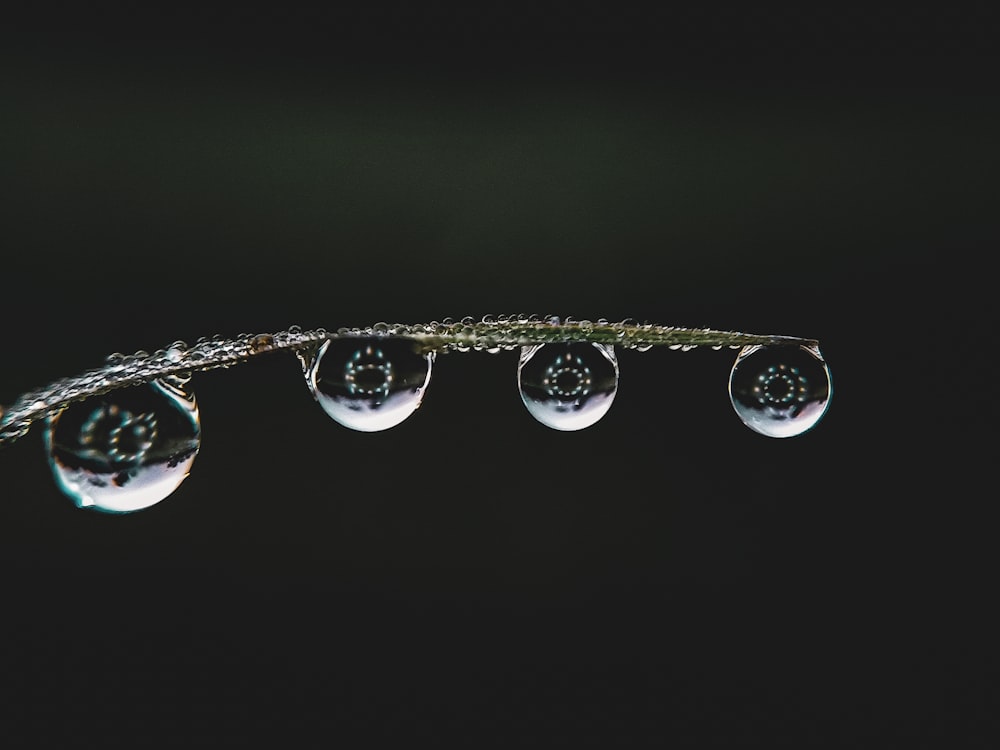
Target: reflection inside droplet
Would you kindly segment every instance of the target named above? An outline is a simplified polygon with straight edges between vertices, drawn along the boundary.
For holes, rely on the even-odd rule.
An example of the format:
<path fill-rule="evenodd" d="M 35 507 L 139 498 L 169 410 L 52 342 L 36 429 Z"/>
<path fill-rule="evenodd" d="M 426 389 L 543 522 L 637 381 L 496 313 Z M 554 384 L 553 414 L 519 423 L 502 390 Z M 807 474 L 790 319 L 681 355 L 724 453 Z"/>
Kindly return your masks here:
<path fill-rule="evenodd" d="M 563 431 L 575 431 L 591 426 L 603 417 L 609 410 L 617 392 L 619 373 L 614 347 L 610 345 L 583 342 L 522 346 L 518 368 L 518 388 L 523 402 L 532 416 L 546 426 Z"/>
<path fill-rule="evenodd" d="M 416 340 L 403 337 L 347 337 L 326 340 L 306 364 L 305 371 L 308 386 L 316 399 L 329 416 L 342 425 L 358 431 L 373 432 L 388 429 L 401 423 L 419 407 L 430 380 L 434 352 L 421 352 Z"/>
<path fill-rule="evenodd" d="M 193 394 L 167 382 L 155 381 L 148 384 L 123 389 L 73 404 L 47 420 L 44 438 L 51 469 L 60 488 L 79 506 L 112 513 L 126 513 L 150 507 L 170 495 L 186 478 L 200 447 L 201 432 L 199 411 Z"/>
<path fill-rule="evenodd" d="M 831 373 L 818 348 L 798 345 L 757 345 L 745 347 L 740 351 L 730 375 L 729 389 L 731 401 L 737 414 L 746 425 L 757 432 L 770 437 L 791 437 L 800 435 L 815 426 L 826 413 L 832 391 Z"/>

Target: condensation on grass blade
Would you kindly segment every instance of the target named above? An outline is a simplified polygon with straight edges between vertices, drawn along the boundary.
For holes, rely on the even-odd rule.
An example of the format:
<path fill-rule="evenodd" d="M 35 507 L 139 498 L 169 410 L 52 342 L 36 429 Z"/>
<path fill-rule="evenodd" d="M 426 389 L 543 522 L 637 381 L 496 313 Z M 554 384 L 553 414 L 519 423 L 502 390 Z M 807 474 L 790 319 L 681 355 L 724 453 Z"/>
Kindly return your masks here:
<path fill-rule="evenodd" d="M 0 409 L 0 447 L 9 444 L 25 435 L 35 423 L 57 414 L 71 404 L 117 390 L 166 379 L 185 377 L 196 371 L 233 367 L 270 352 L 291 351 L 301 356 L 322 346 L 327 341 L 359 337 L 411 339 L 423 354 L 475 351 L 496 352 L 550 344 L 585 343 L 613 346 L 617 349 L 644 351 L 656 346 L 685 350 L 701 347 L 742 349 L 749 346 L 786 345 L 818 346 L 817 340 L 779 335 L 765 335 L 701 328 L 688 328 L 641 323 L 628 319 L 619 322 L 561 319 L 557 317 L 519 314 L 436 321 L 414 324 L 378 323 L 369 327 L 341 328 L 331 334 L 321 327 L 307 332 L 296 326 L 275 333 L 245 334 L 229 340 L 219 335 L 199 340 L 191 347 L 180 341 L 150 354 L 144 351 L 111 357 L 104 365 L 24 393 L 12 403 Z"/>

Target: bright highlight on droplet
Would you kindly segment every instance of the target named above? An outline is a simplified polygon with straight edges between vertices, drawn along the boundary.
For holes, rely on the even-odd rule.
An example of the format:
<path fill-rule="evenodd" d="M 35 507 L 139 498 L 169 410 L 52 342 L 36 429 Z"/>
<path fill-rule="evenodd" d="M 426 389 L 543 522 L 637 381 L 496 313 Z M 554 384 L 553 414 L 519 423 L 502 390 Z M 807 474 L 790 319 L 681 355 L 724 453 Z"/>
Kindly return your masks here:
<path fill-rule="evenodd" d="M 306 363 L 305 372 L 308 387 L 324 411 L 337 422 L 351 429 L 364 432 L 382 431 L 398 425 L 412 414 L 420 405 L 430 380 L 434 354 L 421 352 L 415 339 L 386 337 L 327 339 Z"/>
<path fill-rule="evenodd" d="M 154 381 L 148 384 L 121 390 L 73 404 L 47 420 L 44 438 L 50 465 L 58 485 L 78 506 L 111 513 L 127 513 L 147 508 L 169 496 L 186 478 L 200 447 L 201 432 L 199 411 L 193 394 L 163 381 Z"/>
<path fill-rule="evenodd" d="M 562 431 L 576 431 L 591 426 L 602 418 L 609 410 L 617 392 L 619 373 L 614 346 L 584 342 L 536 345 L 522 347 L 518 367 L 518 388 L 523 402 L 532 416 L 547 427 Z"/>
<path fill-rule="evenodd" d="M 818 348 L 799 345 L 746 346 L 740 351 L 730 375 L 729 390 L 731 401 L 738 416 L 749 427 L 762 435 L 781 438 L 798 436 L 811 429 L 819 422 L 827 410 L 832 392 L 831 374 Z"/>

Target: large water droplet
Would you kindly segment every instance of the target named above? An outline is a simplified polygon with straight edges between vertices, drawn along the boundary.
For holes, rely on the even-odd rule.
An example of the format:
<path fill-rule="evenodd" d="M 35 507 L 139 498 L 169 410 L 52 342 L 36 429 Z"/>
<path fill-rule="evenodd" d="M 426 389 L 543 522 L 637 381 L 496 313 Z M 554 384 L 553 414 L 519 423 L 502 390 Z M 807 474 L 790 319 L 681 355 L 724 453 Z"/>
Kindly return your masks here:
<path fill-rule="evenodd" d="M 832 392 L 831 374 L 818 348 L 798 345 L 757 345 L 745 347 L 739 353 L 730 375 L 729 392 L 734 409 L 742 421 L 753 430 L 767 436 L 780 438 L 800 435 L 815 426 L 826 413 Z"/>
<path fill-rule="evenodd" d="M 567 431 L 581 430 L 594 424 L 608 412 L 617 392 L 619 373 L 614 347 L 610 345 L 583 342 L 522 346 L 518 369 L 518 388 L 522 399 L 530 414 L 541 423 L 556 430 Z"/>
<path fill-rule="evenodd" d="M 47 420 L 44 438 L 51 468 L 59 486 L 78 506 L 113 513 L 127 513 L 150 507 L 170 495 L 186 478 L 200 447 L 201 432 L 199 411 L 193 395 L 170 383 L 155 381 L 149 384 L 123 389 L 72 404 Z"/>
<path fill-rule="evenodd" d="M 416 340 L 403 337 L 346 338 L 326 340 L 305 367 L 307 383 L 317 401 L 331 418 L 348 428 L 365 432 L 381 431 L 396 426 L 410 416 L 420 405 L 429 382 L 434 356 L 433 352 L 422 352 Z"/>

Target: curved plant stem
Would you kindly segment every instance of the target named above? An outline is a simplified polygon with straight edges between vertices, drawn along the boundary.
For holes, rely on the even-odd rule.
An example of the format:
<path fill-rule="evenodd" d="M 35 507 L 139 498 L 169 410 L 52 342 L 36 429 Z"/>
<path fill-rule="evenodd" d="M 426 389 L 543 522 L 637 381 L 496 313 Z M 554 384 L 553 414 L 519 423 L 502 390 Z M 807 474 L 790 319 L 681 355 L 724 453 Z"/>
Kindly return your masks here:
<path fill-rule="evenodd" d="M 288 350 L 302 354 L 318 347 L 325 339 L 353 337 L 404 337 L 416 340 L 425 352 L 495 351 L 547 343 L 582 342 L 609 344 L 642 351 L 657 345 L 686 350 L 697 347 L 736 348 L 757 345 L 793 345 L 818 346 L 816 339 L 657 325 L 626 320 L 618 322 L 560 319 L 553 316 L 514 315 L 413 324 L 378 323 L 366 328 L 342 328 L 334 333 L 321 329 L 305 331 L 296 326 L 275 333 L 245 334 L 232 339 L 217 336 L 200 340 L 190 347 L 181 340 L 152 353 L 141 351 L 131 355 L 110 354 L 103 365 L 24 393 L 9 406 L 0 408 L 0 446 L 9 444 L 26 434 L 35 422 L 55 414 L 73 402 L 119 389 L 162 379 L 184 383 L 194 371 L 232 367 L 269 352 Z"/>

